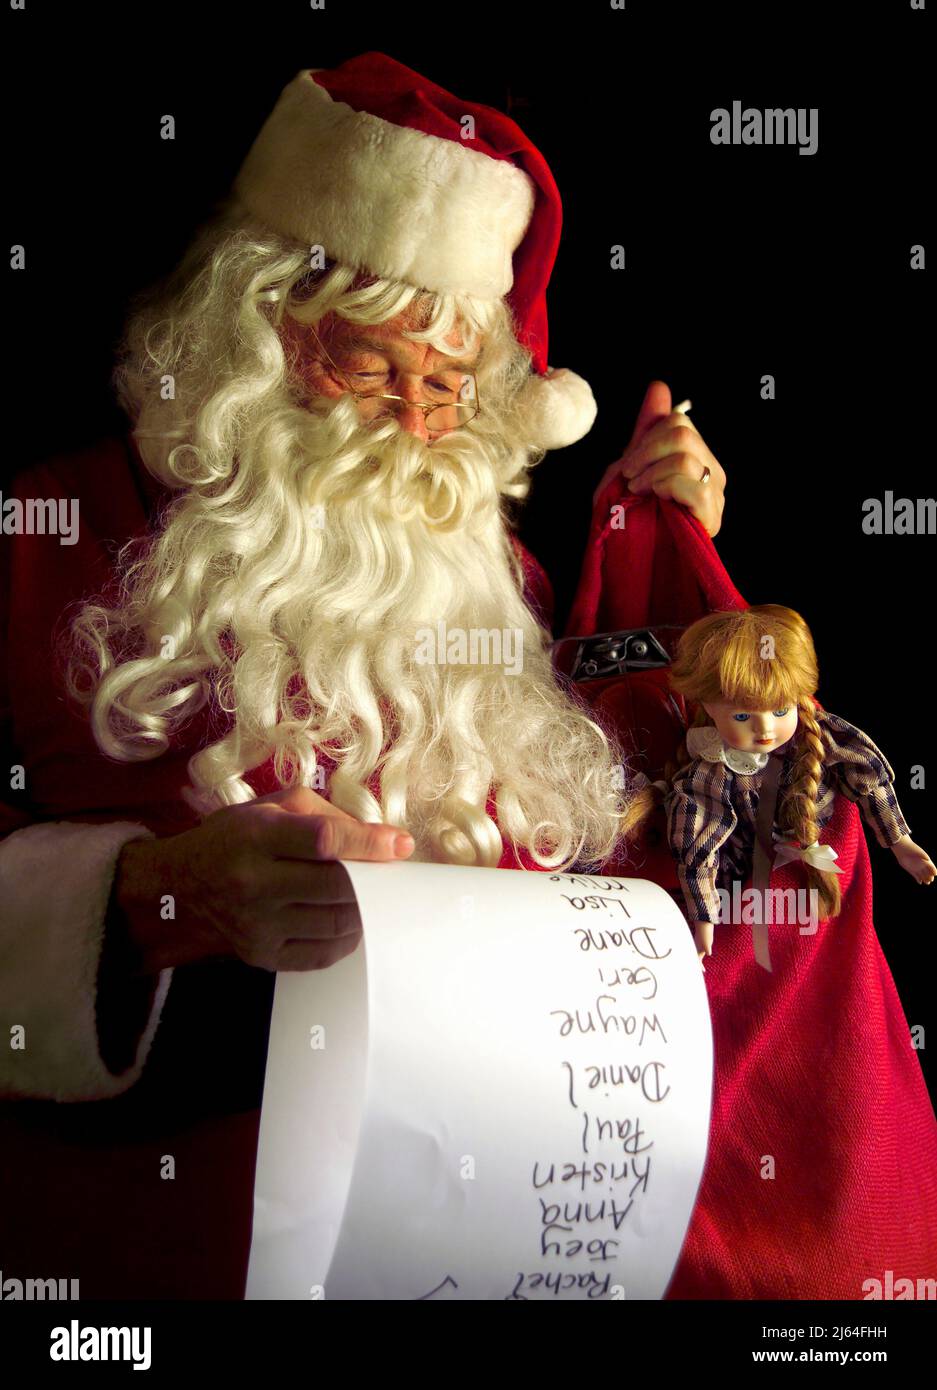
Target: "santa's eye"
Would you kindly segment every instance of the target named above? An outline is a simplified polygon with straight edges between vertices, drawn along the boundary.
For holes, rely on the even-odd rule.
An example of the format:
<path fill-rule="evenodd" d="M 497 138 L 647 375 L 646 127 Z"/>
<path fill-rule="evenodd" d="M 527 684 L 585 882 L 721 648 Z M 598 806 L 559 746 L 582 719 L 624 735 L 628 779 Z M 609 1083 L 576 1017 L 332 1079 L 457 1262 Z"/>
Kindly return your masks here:
<path fill-rule="evenodd" d="M 747 713 L 737 713 L 732 716 L 733 720 L 740 722 L 745 722 L 750 719 L 750 715 Z"/>

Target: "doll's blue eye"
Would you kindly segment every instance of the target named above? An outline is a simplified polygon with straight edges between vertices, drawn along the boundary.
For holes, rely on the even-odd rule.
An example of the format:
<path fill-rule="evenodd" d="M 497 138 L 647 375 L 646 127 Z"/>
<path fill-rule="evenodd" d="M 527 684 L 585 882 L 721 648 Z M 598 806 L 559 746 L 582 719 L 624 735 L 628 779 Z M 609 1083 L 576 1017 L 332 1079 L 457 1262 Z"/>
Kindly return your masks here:
<path fill-rule="evenodd" d="M 747 713 L 736 713 L 731 717 L 736 721 L 741 722 L 745 722 L 750 719 L 750 715 Z"/>
<path fill-rule="evenodd" d="M 784 708 L 773 711 L 775 717 L 780 718 L 784 717 L 789 711 L 790 706 Z"/>

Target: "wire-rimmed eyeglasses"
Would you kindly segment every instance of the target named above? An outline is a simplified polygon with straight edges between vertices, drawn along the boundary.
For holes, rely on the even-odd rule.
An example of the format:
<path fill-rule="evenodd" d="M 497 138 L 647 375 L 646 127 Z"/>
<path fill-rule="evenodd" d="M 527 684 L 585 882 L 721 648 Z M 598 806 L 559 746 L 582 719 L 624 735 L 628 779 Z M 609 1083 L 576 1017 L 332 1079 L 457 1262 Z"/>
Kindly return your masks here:
<path fill-rule="evenodd" d="M 439 381 L 440 399 L 434 402 L 414 402 L 400 396 L 378 391 L 362 390 L 351 383 L 349 373 L 338 366 L 328 353 L 315 329 L 310 325 L 309 330 L 323 356 L 342 385 L 358 400 L 379 400 L 398 403 L 422 411 L 428 433 L 448 432 L 462 427 L 480 413 L 476 378 L 474 374 L 460 369 L 458 373 L 459 383 Z M 439 375 L 445 375 L 447 370 L 443 367 Z"/>

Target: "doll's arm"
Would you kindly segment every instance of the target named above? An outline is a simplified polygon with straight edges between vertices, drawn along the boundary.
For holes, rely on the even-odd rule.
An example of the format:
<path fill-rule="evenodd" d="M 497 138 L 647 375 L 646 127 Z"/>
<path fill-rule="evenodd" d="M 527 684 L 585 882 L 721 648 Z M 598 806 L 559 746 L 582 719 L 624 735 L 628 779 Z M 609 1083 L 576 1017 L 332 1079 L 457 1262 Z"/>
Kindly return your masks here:
<path fill-rule="evenodd" d="M 837 789 L 850 800 L 857 804 L 864 820 L 882 847 L 889 848 L 906 838 L 910 839 L 910 829 L 903 816 L 894 791 L 894 773 L 883 754 L 867 735 L 838 716 L 825 713 L 820 722 L 827 736 L 828 752 L 824 761 L 826 769 Z"/>
<path fill-rule="evenodd" d="M 924 849 L 917 845 L 908 835 L 901 840 L 892 844 L 890 848 L 898 861 L 906 871 L 912 875 L 918 882 L 926 884 L 934 881 L 937 876 L 937 867 Z"/>
<path fill-rule="evenodd" d="M 731 797 L 733 773 L 723 764 L 696 759 L 674 778 L 667 802 L 668 839 L 676 861 L 677 875 L 687 907 L 688 917 L 694 925 L 720 921 L 720 904 L 715 885 L 720 849 L 736 830 L 737 820 Z"/>
<path fill-rule="evenodd" d="M 913 841 L 895 795 L 893 770 L 879 749 L 866 734 L 835 715 L 826 714 L 823 723 L 827 732 L 830 748 L 826 766 L 839 791 L 859 806 L 862 816 L 882 847 L 890 848 L 898 861 L 919 883 L 930 883 L 937 877 L 937 868 L 926 852 Z"/>

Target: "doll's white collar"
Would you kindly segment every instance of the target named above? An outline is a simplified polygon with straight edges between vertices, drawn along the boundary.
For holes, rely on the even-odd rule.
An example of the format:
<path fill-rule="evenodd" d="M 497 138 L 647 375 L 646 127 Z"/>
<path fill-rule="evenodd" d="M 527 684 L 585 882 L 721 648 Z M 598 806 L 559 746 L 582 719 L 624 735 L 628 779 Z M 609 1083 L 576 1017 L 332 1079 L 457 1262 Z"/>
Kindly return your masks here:
<path fill-rule="evenodd" d="M 767 763 L 770 755 L 766 753 L 753 753 L 734 748 L 726 744 L 713 725 L 691 728 L 686 734 L 686 745 L 688 754 L 692 757 L 698 757 L 710 762 L 722 762 L 735 772 L 741 774 L 751 774 L 763 770 Z"/>

